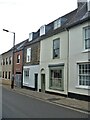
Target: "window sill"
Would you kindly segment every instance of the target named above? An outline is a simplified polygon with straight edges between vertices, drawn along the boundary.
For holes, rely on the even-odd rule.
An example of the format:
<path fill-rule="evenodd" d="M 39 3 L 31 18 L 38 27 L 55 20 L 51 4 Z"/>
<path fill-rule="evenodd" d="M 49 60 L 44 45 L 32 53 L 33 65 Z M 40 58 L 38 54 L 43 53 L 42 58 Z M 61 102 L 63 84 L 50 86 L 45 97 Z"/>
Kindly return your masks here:
<path fill-rule="evenodd" d="M 19 64 L 21 63 L 17 63 L 15 64 Z"/>
<path fill-rule="evenodd" d="M 82 53 L 85 53 L 90 52 L 90 49 L 85 49 L 87 50 L 83 50 Z"/>
<path fill-rule="evenodd" d="M 50 89 L 60 91 L 64 91 L 63 88 L 51 87 L 48 88 Z"/>
<path fill-rule="evenodd" d="M 76 86 L 77 89 L 84 89 L 89 90 L 90 88 L 90 86 Z"/>

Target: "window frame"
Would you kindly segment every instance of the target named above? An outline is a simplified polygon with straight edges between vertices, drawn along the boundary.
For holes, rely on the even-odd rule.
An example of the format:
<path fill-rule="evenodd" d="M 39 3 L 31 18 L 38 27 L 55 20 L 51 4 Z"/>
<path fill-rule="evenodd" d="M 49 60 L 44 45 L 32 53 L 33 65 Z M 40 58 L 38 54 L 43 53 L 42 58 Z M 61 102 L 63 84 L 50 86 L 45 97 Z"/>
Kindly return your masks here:
<path fill-rule="evenodd" d="M 60 18 L 54 21 L 54 30 L 60 27 L 61 25 L 61 18 Z"/>
<path fill-rule="evenodd" d="M 88 37 L 87 35 L 87 39 L 86 37 L 86 32 L 85 31 L 89 29 L 90 31 L 90 26 L 85 27 L 83 28 L 84 36 L 83 34 L 84 39 L 83 37 L 84 41 L 84 50 L 90 50 L 90 46 L 89 44 L 89 48 L 87 47 L 88 45 L 86 47 L 86 41 L 90 41 L 89 35 Z M 88 43 L 90 44 L 90 42 Z M 87 34 L 88 35 L 88 32 Z"/>
<path fill-rule="evenodd" d="M 60 57 L 60 38 L 57 38 L 53 40 L 53 59 L 61 58 Z M 58 45 L 59 43 L 59 47 L 55 49 L 54 48 L 55 41 L 59 41 Z M 58 56 L 55 56 L 55 50 L 58 50 Z"/>
<path fill-rule="evenodd" d="M 49 82 L 49 88 L 55 90 L 64 91 L 64 66 L 59 66 L 61 67 L 50 67 L 49 70 L 49 77 L 50 75 L 49 79 L 50 77 Z M 58 86 L 51 86 L 51 77 L 52 79 L 51 75 L 51 71 L 60 71 L 61 69 L 62 73 L 62 78 L 60 78 L 57 80 L 61 79 L 61 86 L 56 87 Z M 55 77 L 55 79 L 56 79 L 56 78 Z"/>
<path fill-rule="evenodd" d="M 17 56 L 17 64 L 20 64 L 20 59 L 21 57 L 19 53 Z"/>
<path fill-rule="evenodd" d="M 85 88 L 89 89 L 90 87 L 89 85 L 86 85 L 87 80 L 85 81 L 83 81 L 83 85 L 81 84 L 80 86 L 80 77 L 79 79 L 80 76 L 84 77 L 82 78 L 87 77 L 85 78 L 90 77 L 90 75 L 89 74 L 80 74 L 80 71 L 79 66 L 82 65 L 80 66 L 84 65 L 84 67 L 85 68 L 85 65 L 89 65 L 88 64 L 90 65 L 90 62 L 86 62 L 84 63 L 80 63 L 76 64 L 78 65 L 78 86 L 75 86 L 81 88 Z M 84 69 L 81 70 L 85 73 L 85 71 L 89 71 L 89 69 Z M 82 81 L 81 82 L 82 84 Z"/>
<path fill-rule="evenodd" d="M 9 58 L 9 65 L 11 65 L 12 59 L 11 55 Z"/>
<path fill-rule="evenodd" d="M 26 63 L 31 62 L 31 47 L 29 48 L 27 48 L 26 51 L 27 52 L 26 57 L 26 62 L 28 62 Z"/>
<path fill-rule="evenodd" d="M 5 65 L 5 59 L 3 59 L 3 65 Z"/>
<path fill-rule="evenodd" d="M 6 65 L 8 65 L 8 58 L 6 58 Z"/>

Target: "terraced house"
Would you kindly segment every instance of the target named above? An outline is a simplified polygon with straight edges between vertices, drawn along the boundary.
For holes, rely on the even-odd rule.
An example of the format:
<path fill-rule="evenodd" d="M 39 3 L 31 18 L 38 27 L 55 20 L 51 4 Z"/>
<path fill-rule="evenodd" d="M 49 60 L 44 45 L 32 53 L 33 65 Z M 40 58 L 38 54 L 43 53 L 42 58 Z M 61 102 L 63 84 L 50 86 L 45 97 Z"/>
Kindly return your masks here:
<path fill-rule="evenodd" d="M 2 83 L 4 81 L 5 82 L 6 80 L 6 83 L 10 82 L 11 82 L 12 76 L 12 49 L 11 49 L 6 52 L 2 54 Z M 10 84 L 11 84 L 12 83 L 10 83 Z"/>
<path fill-rule="evenodd" d="M 90 1 L 88 2 L 84 2 L 78 1 L 77 3 L 78 7 L 77 9 L 61 17 L 49 24 L 48 25 L 48 26 L 52 25 L 51 29 L 45 35 L 45 25 L 43 28 L 44 33 L 42 37 L 41 36 L 40 51 L 40 78 L 39 85 L 40 85 L 39 89 L 44 92 L 51 92 L 60 94 L 65 95 L 71 97 L 76 97 L 76 98 L 88 100 L 90 97 L 89 92 L 90 94 L 90 57 L 89 59 L 90 51 Z"/>
<path fill-rule="evenodd" d="M 29 41 L 27 39 L 21 42 L 16 45 L 15 44 L 14 53 L 14 71 L 15 81 L 15 85 L 18 87 L 22 87 L 23 75 L 23 60 L 24 52 L 23 54 L 24 50 L 24 48 L 25 44 Z"/>
<path fill-rule="evenodd" d="M 49 31 L 45 34 L 43 35 L 41 39 L 40 50 L 40 81 L 41 79 L 40 84 L 41 85 L 40 87 L 41 91 L 45 92 L 44 91 L 57 93 L 65 95 L 69 94 L 68 93 L 68 61 L 69 54 L 68 51 L 69 47 L 68 42 L 69 44 L 68 34 L 68 30 L 66 28 L 67 24 L 75 14 L 76 12 L 76 10 L 72 11 L 72 12 L 61 17 L 49 24 L 48 23 L 48 27 L 51 27 Z"/>
<path fill-rule="evenodd" d="M 23 72 L 23 86 L 28 87 L 34 90 L 38 91 L 38 84 L 39 86 L 38 82 L 39 78 L 39 74 L 40 64 L 39 66 L 40 58 L 40 46 L 39 33 L 39 29 L 37 32 L 33 32 L 29 34 L 29 37 L 28 42 L 25 46 L 24 51 L 24 57 Z"/>
<path fill-rule="evenodd" d="M 89 99 L 90 101 L 90 1 L 88 2 L 78 3 L 78 7 L 77 11 L 75 15 L 71 20 L 68 25 L 69 33 L 69 82 L 68 87 L 69 85 L 68 94 L 70 97 L 74 97 L 83 99 L 87 100 Z"/>

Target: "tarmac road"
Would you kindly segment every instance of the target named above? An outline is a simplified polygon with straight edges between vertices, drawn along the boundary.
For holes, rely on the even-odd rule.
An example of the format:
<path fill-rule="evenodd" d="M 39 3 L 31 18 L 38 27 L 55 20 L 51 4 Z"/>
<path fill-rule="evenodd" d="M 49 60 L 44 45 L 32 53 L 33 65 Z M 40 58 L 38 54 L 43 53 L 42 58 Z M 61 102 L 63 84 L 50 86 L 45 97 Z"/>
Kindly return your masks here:
<path fill-rule="evenodd" d="M 79 111 L 70 110 L 70 109 L 63 107 L 62 107 L 52 104 L 39 100 L 36 99 L 29 96 L 26 96 L 18 93 L 12 90 L 10 90 L 3 88 L 2 91 L 2 114 L 3 118 L 87 118 L 88 116 L 87 114 L 79 112 Z"/>

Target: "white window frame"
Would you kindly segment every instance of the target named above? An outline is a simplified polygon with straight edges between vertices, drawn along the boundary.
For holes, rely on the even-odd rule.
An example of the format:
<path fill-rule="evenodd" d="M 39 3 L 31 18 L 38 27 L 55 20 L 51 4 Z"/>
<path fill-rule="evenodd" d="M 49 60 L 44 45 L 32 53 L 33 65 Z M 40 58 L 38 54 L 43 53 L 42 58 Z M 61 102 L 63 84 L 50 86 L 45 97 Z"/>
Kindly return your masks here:
<path fill-rule="evenodd" d="M 30 68 L 25 68 L 27 67 L 23 68 L 23 85 L 29 86 L 29 81 L 30 83 L 29 79 L 30 81 Z M 28 71 L 29 74 L 27 76 L 25 75 L 25 71 Z"/>
<path fill-rule="evenodd" d="M 45 35 L 45 25 L 44 25 L 40 27 L 40 36 Z"/>
<path fill-rule="evenodd" d="M 53 42 L 53 59 L 60 58 L 60 38 L 56 38 L 58 39 L 54 39 Z M 54 43 L 55 41 L 59 41 L 59 48 L 55 49 L 54 47 Z M 58 56 L 55 56 L 55 52 L 57 49 L 59 53 L 58 52 Z"/>
<path fill-rule="evenodd" d="M 20 54 L 18 54 L 17 57 L 17 64 L 20 64 Z M 18 61 L 19 59 L 19 63 Z"/>
<path fill-rule="evenodd" d="M 31 62 L 31 48 L 27 48 L 27 51 L 26 62 Z M 29 58 L 29 59 L 28 60 L 28 58 Z"/>
<path fill-rule="evenodd" d="M 86 40 L 89 40 L 90 42 L 89 34 L 87 34 L 88 36 L 89 37 L 85 38 L 86 34 L 85 36 L 85 31 L 89 29 L 90 31 L 90 26 L 86 26 L 88 27 L 83 28 L 84 32 L 84 50 L 86 51 L 90 51 L 90 45 L 89 48 L 86 48 L 85 44 L 86 46 Z"/>
<path fill-rule="evenodd" d="M 54 23 L 54 29 L 56 29 L 60 27 L 61 25 L 61 18 L 57 19 Z"/>
<path fill-rule="evenodd" d="M 90 89 L 90 86 L 88 85 L 83 85 L 81 84 L 80 86 L 80 81 L 79 76 L 80 78 L 79 69 L 79 65 L 83 65 L 90 64 L 90 62 L 86 62 L 84 63 L 80 63 L 76 64 L 78 65 L 78 74 L 77 72 L 78 76 L 78 86 L 75 87 L 77 88 Z M 90 75 L 88 74 L 84 75 L 86 74 L 81 74 L 82 77 L 86 77 Z M 86 69 L 82 69 L 82 71 L 88 70 Z M 85 80 L 84 83 L 86 82 Z"/>
<path fill-rule="evenodd" d="M 50 73 L 49 77 L 50 75 L 49 84 L 49 88 L 55 90 L 63 91 L 64 89 L 64 66 L 59 66 L 61 67 L 50 67 L 49 70 L 49 75 Z M 58 72 L 62 71 L 62 74 L 60 75 L 63 75 L 59 78 L 57 78 L 59 77 L 55 78 L 51 76 L 51 71 L 55 72 L 53 71 L 60 71 Z M 58 86 L 51 85 L 51 80 L 53 84 L 53 80 L 55 80 L 56 78 L 58 83 L 60 79 L 61 83 L 61 84 L 62 85 Z"/>

